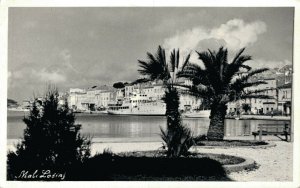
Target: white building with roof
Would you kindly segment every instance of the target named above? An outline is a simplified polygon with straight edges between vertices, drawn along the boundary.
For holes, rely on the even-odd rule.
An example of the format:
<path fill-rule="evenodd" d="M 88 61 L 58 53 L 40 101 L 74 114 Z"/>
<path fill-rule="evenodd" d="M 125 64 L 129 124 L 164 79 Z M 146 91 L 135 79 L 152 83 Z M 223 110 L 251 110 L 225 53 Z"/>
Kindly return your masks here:
<path fill-rule="evenodd" d="M 291 115 L 291 111 L 292 93 L 292 83 L 287 83 L 278 87 L 278 110 L 282 111 L 282 115 Z"/>
<path fill-rule="evenodd" d="M 70 88 L 68 99 L 68 104 L 70 109 L 82 111 L 80 110 L 86 110 L 85 106 L 81 103 L 85 100 L 86 96 L 86 90 L 84 89 L 74 88 Z"/>
<path fill-rule="evenodd" d="M 250 113 L 257 114 L 266 114 L 270 113 L 275 110 L 277 110 L 277 81 L 275 78 L 267 78 L 260 81 L 264 81 L 267 83 L 265 84 L 261 84 L 257 86 L 249 88 L 248 89 L 249 91 L 258 90 L 265 90 L 266 88 L 266 91 L 259 93 L 256 94 L 261 95 L 266 95 L 270 96 L 270 99 L 256 98 L 250 98 L 241 100 L 237 99 L 237 101 L 235 101 L 228 103 L 227 107 L 227 113 L 244 113 L 243 106 L 244 105 L 246 104 L 250 106 Z"/>

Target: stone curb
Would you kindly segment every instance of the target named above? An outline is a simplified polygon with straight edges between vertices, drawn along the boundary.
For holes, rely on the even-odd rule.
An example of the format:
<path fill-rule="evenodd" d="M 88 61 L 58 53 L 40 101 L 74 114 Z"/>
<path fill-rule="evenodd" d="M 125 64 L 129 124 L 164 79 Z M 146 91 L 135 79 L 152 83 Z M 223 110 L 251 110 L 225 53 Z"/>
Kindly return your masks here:
<path fill-rule="evenodd" d="M 251 169 L 256 167 L 256 163 L 253 159 L 249 158 L 242 157 L 238 156 L 235 157 L 239 157 L 245 159 L 245 161 L 239 164 L 225 165 L 223 165 L 224 170 L 230 173 L 233 172 L 237 172 L 242 171 L 247 169 Z"/>
<path fill-rule="evenodd" d="M 225 149 L 240 148 L 245 148 L 260 149 L 264 149 L 272 147 L 274 147 L 277 145 L 275 144 L 269 144 L 267 145 L 250 146 L 232 146 L 234 147 L 230 146 L 193 146 L 194 148 L 199 149 Z"/>
<path fill-rule="evenodd" d="M 243 171 L 243 170 L 252 169 L 256 167 L 257 166 L 255 161 L 253 159 L 245 157 L 230 155 L 225 154 L 223 155 L 234 157 L 238 157 L 244 159 L 245 161 L 241 163 L 237 164 L 222 165 L 222 166 L 227 173 Z M 210 154 L 217 155 L 221 155 L 223 154 L 217 153 L 205 153 L 205 152 L 202 154 Z M 141 152 L 143 152 L 142 150 Z M 120 153 L 122 153 L 121 151 Z"/>

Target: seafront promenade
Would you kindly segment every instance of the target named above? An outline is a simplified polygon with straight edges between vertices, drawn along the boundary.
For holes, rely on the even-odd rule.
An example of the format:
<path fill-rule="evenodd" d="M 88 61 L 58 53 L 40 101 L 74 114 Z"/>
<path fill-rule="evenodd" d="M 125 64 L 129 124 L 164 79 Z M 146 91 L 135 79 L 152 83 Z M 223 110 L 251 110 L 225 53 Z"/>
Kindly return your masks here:
<path fill-rule="evenodd" d="M 291 120 L 291 116 L 275 116 L 259 115 L 242 115 L 238 118 L 241 120 L 245 120 L 249 119 L 254 120 Z M 237 117 L 235 117 L 226 117 L 226 119 L 233 119 Z"/>
<path fill-rule="evenodd" d="M 211 153 L 231 155 L 251 158 L 256 161 L 259 166 L 258 168 L 251 171 L 232 172 L 228 175 L 232 180 L 237 181 L 292 181 L 293 179 L 293 142 L 288 142 L 282 141 L 277 138 L 273 136 L 268 136 L 264 139 L 273 147 L 250 148 L 252 147 L 241 147 L 223 148 L 219 147 L 211 148 L 199 147 L 199 146 L 191 148 L 191 152 Z M 131 151 L 138 151 L 157 150 L 162 146 L 162 142 L 158 140 L 156 141 L 148 141 L 147 138 L 136 140 L 124 140 L 109 138 L 111 139 L 93 139 L 93 143 L 91 147 L 91 154 L 94 155 L 97 153 L 102 153 L 104 149 L 108 148 L 115 153 Z M 225 137 L 225 139 L 242 140 L 253 140 L 253 136 L 245 136 L 241 137 Z M 14 150 L 14 145 L 17 141 L 17 139 L 9 139 L 7 145 L 9 150 Z"/>

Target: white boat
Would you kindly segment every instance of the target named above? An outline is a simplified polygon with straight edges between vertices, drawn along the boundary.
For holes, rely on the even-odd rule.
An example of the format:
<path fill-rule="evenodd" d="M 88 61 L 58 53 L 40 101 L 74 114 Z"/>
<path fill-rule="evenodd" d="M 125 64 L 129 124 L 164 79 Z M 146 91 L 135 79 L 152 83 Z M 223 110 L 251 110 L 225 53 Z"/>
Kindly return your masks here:
<path fill-rule="evenodd" d="M 182 116 L 189 118 L 209 118 L 210 114 L 211 111 L 209 110 L 199 110 L 201 111 L 197 111 L 186 113 Z"/>
<path fill-rule="evenodd" d="M 26 108 L 16 107 L 18 108 L 9 108 L 6 110 L 10 111 L 23 112 L 29 112 L 30 110 Z"/>
<path fill-rule="evenodd" d="M 96 113 L 101 114 L 108 114 L 108 111 L 107 110 L 103 110 L 101 111 L 95 111 Z"/>
<path fill-rule="evenodd" d="M 107 109 L 108 114 L 113 115 L 129 115 L 148 116 L 164 116 L 166 112 L 166 106 L 164 102 L 157 100 L 152 100 L 144 94 L 139 93 L 135 93 L 132 95 L 133 96 L 126 99 L 117 101 L 117 103 L 108 105 L 108 111 Z"/>

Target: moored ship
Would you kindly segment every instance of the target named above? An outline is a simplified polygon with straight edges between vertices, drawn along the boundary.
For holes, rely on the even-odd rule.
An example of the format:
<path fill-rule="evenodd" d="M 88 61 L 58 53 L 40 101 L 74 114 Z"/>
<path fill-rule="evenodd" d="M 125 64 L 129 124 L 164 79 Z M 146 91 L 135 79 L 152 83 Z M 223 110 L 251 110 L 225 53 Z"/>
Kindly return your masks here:
<path fill-rule="evenodd" d="M 211 111 L 209 110 L 202 110 L 193 112 L 187 113 L 186 113 L 182 116 L 189 118 L 209 118 L 210 114 Z"/>
<path fill-rule="evenodd" d="M 118 100 L 116 103 L 108 105 L 108 111 L 107 109 L 108 114 L 113 115 L 131 115 L 150 116 L 164 116 L 166 112 L 166 106 L 164 102 L 160 100 L 154 100 L 150 99 L 147 95 L 139 93 L 135 93 L 131 96 L 133 97 L 126 98 L 123 100 Z"/>

